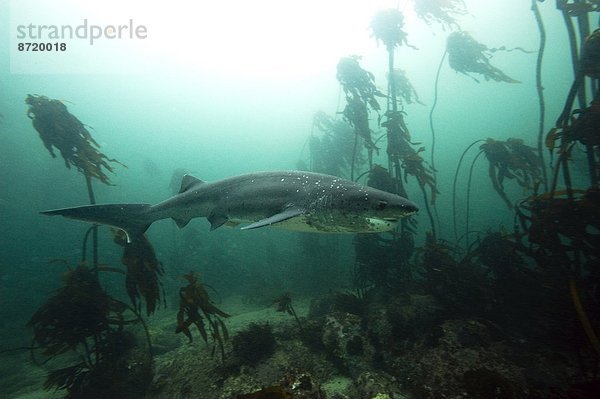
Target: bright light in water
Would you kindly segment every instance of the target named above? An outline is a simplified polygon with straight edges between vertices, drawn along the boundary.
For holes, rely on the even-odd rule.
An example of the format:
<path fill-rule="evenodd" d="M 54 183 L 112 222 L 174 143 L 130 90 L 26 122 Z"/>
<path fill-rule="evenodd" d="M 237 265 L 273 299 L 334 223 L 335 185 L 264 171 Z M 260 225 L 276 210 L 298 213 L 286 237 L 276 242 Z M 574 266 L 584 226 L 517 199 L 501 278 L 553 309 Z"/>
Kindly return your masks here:
<path fill-rule="evenodd" d="M 158 59 L 174 66 L 199 71 L 208 71 L 239 76 L 274 77 L 286 77 L 309 74 L 333 68 L 341 56 L 352 54 L 361 54 L 375 47 L 374 40 L 370 35 L 369 23 L 377 10 L 397 5 L 395 1 L 325 0 L 288 1 L 284 0 L 258 0 L 200 1 L 177 0 L 168 2 L 144 1 L 117 2 L 105 1 L 92 7 L 107 19 L 113 17 L 131 18 L 148 26 L 148 39 L 142 44 L 152 64 Z"/>
<path fill-rule="evenodd" d="M 223 1 L 173 0 L 168 2 L 152 0 L 92 0 L 83 2 L 75 0 L 55 0 L 51 2 L 36 0 L 12 0 L 11 5 L 11 31 L 18 25 L 69 25 L 75 27 L 85 22 L 98 28 L 128 24 L 132 21 L 134 26 L 144 25 L 148 36 L 142 40 L 128 39 L 118 40 L 103 38 L 94 41 L 93 46 L 86 39 L 67 40 L 69 50 L 56 59 L 64 63 L 57 71 L 69 73 L 71 69 L 84 73 L 109 72 L 206 72 L 243 77 L 287 78 L 310 75 L 334 68 L 340 57 L 355 54 L 364 55 L 377 49 L 369 28 L 370 21 L 378 10 L 397 6 L 397 1 L 371 0 L 306 0 L 300 1 L 278 0 L 227 0 Z M 411 4 L 405 0 L 401 6 L 408 23 L 412 12 Z"/>

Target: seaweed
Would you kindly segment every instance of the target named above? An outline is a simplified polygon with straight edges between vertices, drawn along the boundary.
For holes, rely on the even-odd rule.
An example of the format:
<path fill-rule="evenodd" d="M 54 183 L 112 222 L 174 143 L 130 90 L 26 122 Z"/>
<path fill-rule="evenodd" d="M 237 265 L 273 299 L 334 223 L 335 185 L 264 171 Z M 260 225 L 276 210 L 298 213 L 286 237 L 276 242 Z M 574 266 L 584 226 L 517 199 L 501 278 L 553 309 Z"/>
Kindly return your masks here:
<path fill-rule="evenodd" d="M 370 26 L 372 30 L 373 34 L 377 41 L 381 40 L 387 49 L 392 49 L 403 44 L 410 46 L 407 41 L 407 34 L 402 29 L 404 25 L 404 17 L 401 11 L 394 9 L 379 10 L 372 19 Z"/>
<path fill-rule="evenodd" d="M 142 397 L 152 377 L 152 353 L 148 333 L 146 328 L 149 352 L 143 356 L 131 350 L 136 346 L 133 336 L 125 330 L 123 326 L 143 321 L 131 308 L 107 294 L 101 287 L 96 274 L 83 264 L 67 273 L 64 287 L 51 297 L 36 311 L 27 324 L 33 330 L 34 336 L 33 340 L 49 360 L 70 352 L 79 354 L 79 361 L 66 367 L 50 371 L 44 385 L 47 390 L 53 388 L 67 391 L 67 398 L 96 398 L 121 396 L 126 391 L 131 398 Z M 124 315 L 127 310 L 132 311 L 136 318 L 129 320 Z M 129 359 L 133 362 L 135 357 L 136 367 L 128 367 Z"/>
<path fill-rule="evenodd" d="M 465 15 L 468 13 L 464 3 L 462 0 L 415 0 L 414 7 L 417 16 L 429 24 L 433 21 L 440 22 L 443 26 L 447 26 L 451 28 L 460 28 L 456 20 L 451 14 L 458 15 Z"/>
<path fill-rule="evenodd" d="M 57 158 L 53 148 L 58 149 L 64 161 L 67 168 L 74 166 L 83 174 L 97 179 L 105 184 L 110 185 L 110 179 L 105 172 L 113 172 L 113 168 L 110 163 L 122 164 L 115 159 L 111 159 L 97 149 L 101 146 L 93 138 L 82 122 L 69 112 L 67 108 L 61 101 L 49 99 L 48 97 L 36 95 L 27 95 L 26 102 L 29 106 L 27 115 L 32 121 L 34 127 L 38 132 L 45 146 L 52 157 Z"/>
<path fill-rule="evenodd" d="M 355 133 L 353 128 L 350 124 L 343 120 L 336 120 L 325 112 L 319 111 L 314 114 L 313 119 L 313 132 L 309 140 L 309 146 L 311 158 L 310 166 L 310 170 L 321 173 L 325 173 L 337 176 L 344 176 L 350 169 L 353 163 L 358 166 L 364 164 L 365 160 L 360 153 L 355 153 Z M 323 133 L 320 137 L 313 133 L 315 128 Z"/>
<path fill-rule="evenodd" d="M 293 316 L 298 325 L 301 332 L 304 333 L 304 331 L 301 323 L 292 304 L 292 300 L 289 293 L 284 293 L 273 300 L 273 303 L 276 307 L 276 311 L 286 313 Z"/>
<path fill-rule="evenodd" d="M 141 305 L 140 298 L 144 298 L 146 305 L 146 313 L 149 317 L 156 310 L 157 306 L 160 302 L 161 290 L 160 276 L 164 273 L 163 267 L 156 257 L 154 249 L 149 241 L 144 235 L 136 237 L 128 244 L 126 234 L 121 230 L 113 230 L 114 238 L 114 242 L 124 248 L 123 255 L 121 261 L 127 268 L 125 284 L 127 293 L 134 307 L 139 314 L 141 311 Z"/>
<path fill-rule="evenodd" d="M 537 154 L 535 149 L 524 144 L 523 140 L 514 138 L 510 138 L 505 141 L 500 141 L 489 138 L 479 147 L 484 153 L 489 163 L 488 173 L 494 189 L 510 209 L 513 207 L 504 190 L 504 179 L 508 179 L 516 181 L 524 190 L 532 190 L 540 184 L 542 180 L 542 166 L 541 161 Z"/>
<path fill-rule="evenodd" d="M 368 104 L 373 110 L 378 111 L 381 109 L 376 97 L 386 97 L 377 88 L 375 84 L 375 78 L 372 73 L 361 68 L 359 62 L 360 56 L 352 55 L 354 56 L 344 57 L 340 59 L 337 65 L 337 78 L 342 87 L 347 98 L 354 99 L 359 99 L 364 104 Z"/>
<path fill-rule="evenodd" d="M 418 94 L 406 75 L 406 72 L 403 70 L 398 68 L 394 68 L 391 74 L 394 81 L 394 87 L 395 93 L 397 97 L 402 99 L 408 104 L 417 103 L 423 105 L 419 99 Z"/>
<path fill-rule="evenodd" d="M 191 343 L 193 340 L 189 327 L 193 324 L 196 326 L 204 341 L 208 344 L 208 333 L 210 333 L 213 343 L 212 355 L 214 355 L 217 346 L 219 347 L 222 360 L 225 358 L 224 346 L 224 342 L 229 339 L 228 331 L 225 324 L 221 318 L 228 318 L 230 315 L 217 308 L 210 299 L 208 293 L 202 284 L 198 281 L 198 274 L 194 272 L 190 272 L 182 277 L 188 281 L 188 285 L 180 289 L 179 295 L 180 299 L 179 310 L 177 314 L 177 325 L 175 333 L 183 332 L 188 338 Z M 208 332 L 204 322 L 204 318 L 208 323 Z"/>
<path fill-rule="evenodd" d="M 474 73 L 482 75 L 487 80 L 492 80 L 500 82 L 515 83 L 521 83 L 510 77 L 490 63 L 491 53 L 498 50 L 489 48 L 485 45 L 476 41 L 472 36 L 462 30 L 461 32 L 454 32 L 449 35 L 447 41 L 447 51 L 451 68 L 456 71 L 471 77 L 479 84 L 479 80 L 471 76 L 470 73 Z"/>

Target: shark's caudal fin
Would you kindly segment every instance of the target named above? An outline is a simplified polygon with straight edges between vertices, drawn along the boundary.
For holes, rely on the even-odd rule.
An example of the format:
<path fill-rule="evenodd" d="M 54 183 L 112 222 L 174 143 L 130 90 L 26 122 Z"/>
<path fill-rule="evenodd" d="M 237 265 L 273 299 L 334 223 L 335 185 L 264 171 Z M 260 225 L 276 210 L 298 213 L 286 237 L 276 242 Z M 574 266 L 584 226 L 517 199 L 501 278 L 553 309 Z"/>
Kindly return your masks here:
<path fill-rule="evenodd" d="M 142 235 L 156 218 L 149 211 L 151 204 L 108 204 L 106 205 L 93 205 L 44 211 L 40 213 L 51 216 L 60 215 L 69 218 L 100 224 L 112 226 L 121 229 L 126 233 L 128 242 L 137 237 Z"/>

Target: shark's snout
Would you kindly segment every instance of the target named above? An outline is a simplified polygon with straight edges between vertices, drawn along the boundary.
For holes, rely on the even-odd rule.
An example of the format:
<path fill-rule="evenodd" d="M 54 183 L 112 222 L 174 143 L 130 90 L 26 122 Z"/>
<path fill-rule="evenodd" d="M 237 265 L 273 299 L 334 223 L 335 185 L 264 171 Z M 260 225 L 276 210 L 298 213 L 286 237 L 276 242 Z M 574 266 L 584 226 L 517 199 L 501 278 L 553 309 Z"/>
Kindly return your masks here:
<path fill-rule="evenodd" d="M 411 213 L 415 213 L 419 211 L 419 206 L 414 203 L 410 201 L 407 200 L 405 205 L 404 206 L 404 207 L 407 211 Z"/>

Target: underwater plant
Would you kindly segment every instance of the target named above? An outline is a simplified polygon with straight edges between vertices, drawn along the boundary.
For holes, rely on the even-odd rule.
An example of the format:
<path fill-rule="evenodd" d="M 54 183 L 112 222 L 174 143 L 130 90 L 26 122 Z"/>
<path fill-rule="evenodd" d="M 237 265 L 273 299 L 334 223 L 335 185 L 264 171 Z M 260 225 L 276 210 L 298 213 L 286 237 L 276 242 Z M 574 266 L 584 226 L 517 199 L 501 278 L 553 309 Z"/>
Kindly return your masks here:
<path fill-rule="evenodd" d="M 600 29 L 596 29 L 594 32 L 585 38 L 581 55 L 580 66 L 579 66 L 581 73 L 591 78 L 600 78 Z"/>
<path fill-rule="evenodd" d="M 104 171 L 113 172 L 113 168 L 109 163 L 117 163 L 122 165 L 119 161 L 109 158 L 97 149 L 101 146 L 93 138 L 82 122 L 69 112 L 67 108 L 61 101 L 49 99 L 48 97 L 36 95 L 28 95 L 25 102 L 29 105 L 27 115 L 32 121 L 34 127 L 38 132 L 45 146 L 53 158 L 57 158 L 53 148 L 58 149 L 65 162 L 67 169 L 74 165 L 84 175 L 97 179 L 105 184 L 110 184 L 110 180 Z"/>
<path fill-rule="evenodd" d="M 365 161 L 360 152 L 356 152 L 355 141 L 355 132 L 352 126 L 343 120 L 336 120 L 325 112 L 319 111 L 314 114 L 313 119 L 313 131 L 309 140 L 310 158 L 310 170 L 315 172 L 324 173 L 336 176 L 345 176 L 350 169 L 353 163 L 358 166 L 364 164 Z M 314 135 L 314 128 L 322 132 L 321 136 Z"/>
<path fill-rule="evenodd" d="M 276 307 L 276 311 L 286 313 L 293 316 L 298 325 L 301 332 L 304 333 L 304 331 L 301 323 L 292 304 L 292 300 L 289 293 L 284 293 L 273 300 L 273 303 Z"/>
<path fill-rule="evenodd" d="M 149 242 L 140 240 L 129 246 L 121 236 L 122 245 L 126 247 L 123 262 L 127 267 L 126 288 L 132 302 L 132 307 L 116 299 L 107 293 L 100 284 L 99 273 L 104 271 L 124 273 L 121 269 L 98 264 L 97 225 L 87 230 L 83 240 L 81 265 L 67 273 L 65 286 L 47 300 L 33 315 L 27 325 L 33 329 L 35 342 L 49 360 L 68 353 L 76 353 L 79 363 L 49 372 L 45 385 L 46 390 L 52 388 L 66 390 L 68 398 L 142 397 L 152 378 L 152 346 L 147 328 L 139 313 L 140 307 L 138 301 L 141 294 L 146 300 L 148 314 L 153 312 L 160 297 L 158 276 L 162 271 Z M 75 167 L 85 178 L 90 203 L 95 204 L 96 200 L 91 179 L 96 179 L 107 185 L 111 185 L 108 173 L 113 171 L 112 163 L 122 164 L 99 151 L 99 146 L 82 122 L 70 113 L 61 101 L 50 99 L 44 96 L 28 95 L 26 101 L 28 108 L 27 114 L 51 156 L 56 159 L 55 148 L 59 151 L 67 168 Z M 147 354 L 139 350 L 134 336 L 124 326 L 141 324 L 145 331 L 147 343 Z M 92 232 L 92 248 L 93 260 L 91 269 L 86 266 L 87 243 Z M 127 319 L 125 313 L 131 313 L 135 317 Z"/>
<path fill-rule="evenodd" d="M 163 266 L 157 259 L 153 246 L 144 235 L 137 236 L 128 244 L 126 234 L 121 230 L 113 230 L 114 238 L 114 242 L 124 248 L 123 255 L 121 261 L 127 268 L 126 273 L 125 287 L 133 306 L 139 314 L 141 311 L 141 305 L 140 298 L 144 298 L 146 305 L 146 313 L 149 317 L 155 311 L 161 296 L 161 288 L 160 277 L 164 272 Z"/>
<path fill-rule="evenodd" d="M 423 105 L 420 101 L 417 93 L 415 89 L 408 79 L 404 70 L 398 68 L 394 68 L 392 72 L 394 83 L 394 88 L 396 97 L 404 100 L 408 104 L 417 103 Z"/>
<path fill-rule="evenodd" d="M 426 209 L 430 218 L 432 232 L 436 230 L 425 187 L 429 185 L 431 196 L 431 204 L 435 204 L 435 196 L 438 192 L 435 183 L 434 170 L 426 167 L 424 160 L 418 153 L 425 149 L 414 150 L 411 146 L 411 140 L 409 131 L 404 119 L 405 113 L 398 108 L 398 94 L 410 100 L 415 93 L 412 87 L 401 70 L 395 68 L 395 48 L 403 44 L 415 48 L 407 43 L 406 34 L 402 29 L 404 22 L 403 14 L 397 9 L 389 9 L 378 12 L 373 18 L 370 26 L 377 41 L 381 40 L 385 44 L 388 55 L 388 86 L 387 105 L 384 122 L 380 122 L 380 126 L 386 129 L 388 165 L 389 172 L 397 181 L 395 192 L 405 197 L 407 196 L 402 180 L 403 175 L 405 182 L 408 175 L 415 176 L 425 198 Z M 401 224 L 403 232 L 405 230 L 407 221 L 403 220 Z"/>
<path fill-rule="evenodd" d="M 224 343 L 229 337 L 225 324 L 221 318 L 228 318 L 230 315 L 217 308 L 210 299 L 208 293 L 204 287 L 199 281 L 198 274 L 194 272 L 190 272 L 182 277 L 188 281 L 188 285 L 181 288 L 179 293 L 180 299 L 179 310 L 177 314 L 177 322 L 176 333 L 183 332 L 188 338 L 191 343 L 193 340 L 189 327 L 193 324 L 196 326 L 204 341 L 208 344 L 208 333 L 210 333 L 213 343 L 212 355 L 214 355 L 217 346 L 219 347 L 222 360 L 225 358 Z M 208 323 L 208 332 L 204 322 L 205 318 Z"/>
<path fill-rule="evenodd" d="M 418 17 L 422 19 L 429 25 L 433 20 L 451 28 L 460 28 L 455 18 L 450 14 L 459 15 L 464 15 L 468 13 L 464 3 L 462 0 L 414 0 L 414 9 Z"/>
<path fill-rule="evenodd" d="M 379 10 L 372 19 L 370 27 L 377 41 L 381 40 L 388 50 L 394 48 L 403 44 L 408 45 L 407 38 L 407 34 L 402 29 L 404 25 L 404 17 L 400 10 L 394 9 Z"/>
<path fill-rule="evenodd" d="M 457 200 L 457 187 L 459 172 L 466 154 L 476 145 L 481 143 L 480 150 L 473 159 L 469 171 L 467 187 L 465 235 L 468 248 L 468 242 L 470 211 L 470 199 L 472 175 L 477 161 L 484 153 L 488 161 L 488 175 L 494 189 L 510 210 L 514 209 L 513 203 L 508 197 L 504 189 L 504 179 L 514 180 L 524 190 L 536 192 L 543 180 L 542 170 L 543 166 L 535 148 L 525 145 L 522 139 L 510 138 L 505 141 L 500 141 L 489 138 L 486 140 L 477 140 L 471 143 L 463 152 L 457 165 L 453 183 L 453 222 L 455 238 L 459 241 L 457 226 L 456 206 Z"/>
<path fill-rule="evenodd" d="M 489 163 L 488 173 L 494 189 L 511 210 L 513 206 L 504 190 L 504 178 L 514 180 L 525 190 L 532 190 L 540 184 L 542 177 L 542 165 L 535 149 L 524 144 L 522 139 L 510 138 L 505 141 L 499 141 L 489 138 L 479 147 L 483 151 Z"/>
<path fill-rule="evenodd" d="M 378 90 L 375 84 L 375 78 L 372 73 L 361 68 L 359 62 L 360 56 L 353 55 L 348 57 L 342 57 L 337 64 L 337 72 L 336 76 L 344 91 L 346 97 L 351 99 L 358 98 L 364 103 L 369 105 L 373 110 L 378 111 L 381 109 L 376 97 L 385 97 L 385 95 Z"/>
<path fill-rule="evenodd" d="M 491 53 L 498 50 L 489 48 L 485 45 L 476 41 L 472 36 L 462 30 L 461 32 L 454 32 L 449 35 L 447 41 L 447 50 L 449 63 L 452 69 L 465 75 L 469 76 L 479 83 L 480 82 L 469 73 L 474 73 L 482 75 L 487 80 L 492 80 L 500 82 L 515 83 L 521 83 L 510 77 L 490 63 Z"/>
<path fill-rule="evenodd" d="M 82 122 L 69 112 L 66 106 L 60 100 L 53 100 L 41 95 L 28 95 L 25 102 L 29 106 L 27 114 L 51 156 L 56 158 L 53 148 L 55 147 L 59 150 L 67 168 L 74 166 L 84 175 L 90 204 L 95 204 L 96 200 L 92 184 L 92 177 L 110 186 L 110 180 L 104 171 L 114 172 L 110 163 L 115 163 L 125 166 L 115 159 L 111 159 L 97 149 L 101 146 L 93 138 Z M 98 266 L 98 238 L 97 227 L 92 227 L 92 235 L 93 267 Z"/>
<path fill-rule="evenodd" d="M 528 241 L 529 252 L 541 264 L 546 264 L 550 261 L 567 266 L 572 264 L 570 252 L 577 251 L 582 259 L 589 268 L 600 260 L 597 249 L 600 238 L 600 191 L 596 188 L 590 188 L 586 190 L 574 190 L 570 199 L 566 191 L 534 195 L 521 202 L 517 210 L 518 219 L 524 235 Z"/>
<path fill-rule="evenodd" d="M 416 249 L 417 260 L 428 291 L 444 304 L 446 311 L 456 316 L 485 316 L 493 300 L 490 289 L 490 281 L 486 275 L 486 271 L 475 261 L 473 252 L 469 251 L 462 256 L 458 247 L 442 239 L 435 239 L 432 234 L 427 233 L 424 247 Z"/>
<path fill-rule="evenodd" d="M 124 392 L 131 391 L 129 397 L 142 397 L 152 378 L 152 351 L 147 330 L 143 321 L 130 307 L 107 294 L 101 287 L 96 274 L 83 264 L 66 274 L 65 286 L 47 300 L 32 316 L 27 326 L 33 329 L 34 336 L 33 341 L 42 352 L 50 360 L 69 353 L 77 354 L 77 363 L 49 372 L 44 388 L 66 389 L 68 398 L 95 398 L 120 396 Z M 132 335 L 123 326 L 139 322 L 144 325 L 148 342 L 148 353 L 142 356 L 139 351 L 132 351 L 136 345 Z M 129 310 L 134 314 L 136 318 L 128 320 L 124 313 Z M 136 387 L 128 386 L 136 379 Z"/>
<path fill-rule="evenodd" d="M 376 88 L 373 74 L 361 68 L 358 61 L 361 57 L 355 56 L 341 58 L 337 66 L 337 78 L 341 85 L 346 95 L 346 105 L 343 112 L 344 118 L 355 130 L 355 137 L 361 137 L 368 152 L 369 165 L 372 165 L 372 156 L 373 151 L 378 149 L 372 138 L 372 132 L 369 126 L 369 107 L 373 110 L 377 112 L 381 109 L 376 97 L 386 97 Z M 355 140 L 353 155 L 355 155 L 351 164 L 351 168 L 350 179 L 354 180 L 355 161 L 357 150 L 357 141 Z"/>

